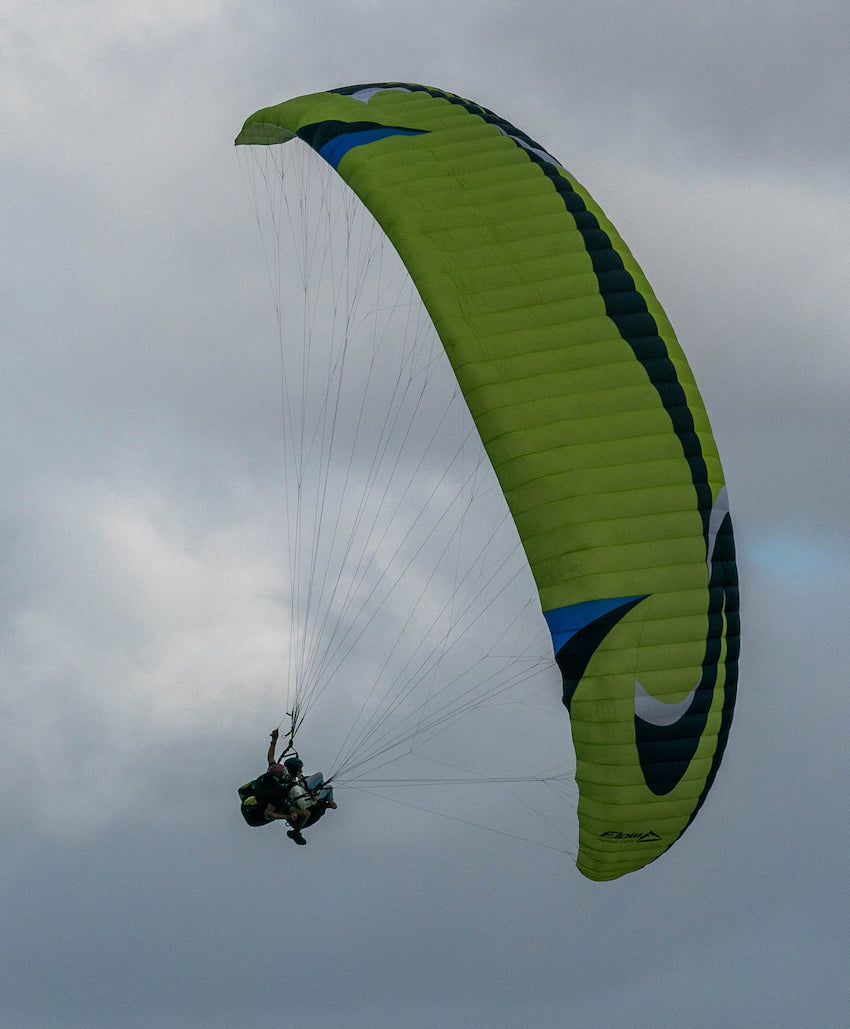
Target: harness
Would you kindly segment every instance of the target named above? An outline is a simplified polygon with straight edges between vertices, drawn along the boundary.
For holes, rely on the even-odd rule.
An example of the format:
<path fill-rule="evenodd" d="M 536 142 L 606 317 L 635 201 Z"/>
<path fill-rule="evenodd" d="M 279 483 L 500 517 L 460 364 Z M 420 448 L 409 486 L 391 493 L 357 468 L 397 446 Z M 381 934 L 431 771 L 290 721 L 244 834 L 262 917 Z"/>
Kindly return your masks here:
<path fill-rule="evenodd" d="M 238 788 L 241 805 L 241 812 L 246 822 L 252 826 L 264 825 L 273 820 L 266 813 L 267 806 L 271 804 L 283 813 L 287 813 L 289 806 L 289 793 L 296 783 L 294 779 L 282 779 L 268 772 Z"/>

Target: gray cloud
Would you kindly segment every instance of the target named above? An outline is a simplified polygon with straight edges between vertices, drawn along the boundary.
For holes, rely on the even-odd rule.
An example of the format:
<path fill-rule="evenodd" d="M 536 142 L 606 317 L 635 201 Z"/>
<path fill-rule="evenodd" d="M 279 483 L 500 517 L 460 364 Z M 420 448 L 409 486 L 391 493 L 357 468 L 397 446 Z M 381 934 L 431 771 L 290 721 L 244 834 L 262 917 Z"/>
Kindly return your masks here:
<path fill-rule="evenodd" d="M 287 1017 L 303 1028 L 409 1026 L 782 1026 L 842 1024 L 848 935 L 842 874 L 847 654 L 841 614 L 848 602 L 846 434 L 846 8 L 839 4 L 570 4 L 551 11 L 507 2 L 464 6 L 249 4 L 63 4 L 60 12 L 15 3 L 6 19 L 3 121 L 4 345 L 0 350 L 2 646 L 3 877 L 0 1012 L 7 1026 L 233 1027 Z M 588 186 L 626 238 L 669 312 L 707 400 L 730 487 L 741 560 L 744 631 L 739 707 L 724 765 L 703 812 L 672 852 L 639 874 L 606 886 L 581 880 L 568 856 L 491 830 L 514 831 L 513 814 L 480 829 L 348 789 L 300 853 L 274 827 L 248 832 L 237 815 L 235 787 L 262 769 L 266 733 L 281 715 L 286 584 L 281 572 L 277 346 L 272 298 L 232 139 L 252 110 L 297 94 L 352 82 L 395 78 L 426 82 L 471 96 L 528 129 Z M 314 728 L 310 753 L 323 762 L 325 742 Z M 297 944 L 297 977 L 284 944 Z"/>

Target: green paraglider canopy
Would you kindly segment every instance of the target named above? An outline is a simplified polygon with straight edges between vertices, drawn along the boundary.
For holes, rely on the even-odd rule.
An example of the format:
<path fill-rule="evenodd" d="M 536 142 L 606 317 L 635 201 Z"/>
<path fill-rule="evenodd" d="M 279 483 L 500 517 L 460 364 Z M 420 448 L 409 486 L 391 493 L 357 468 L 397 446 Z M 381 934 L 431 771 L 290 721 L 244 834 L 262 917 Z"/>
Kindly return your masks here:
<path fill-rule="evenodd" d="M 258 112 L 246 121 L 237 144 L 278 144 L 298 136 L 326 159 L 369 208 L 401 256 L 436 327 L 507 501 L 533 574 L 561 673 L 577 760 L 579 839 L 578 868 L 591 879 L 610 880 L 644 866 L 668 849 L 691 823 L 714 780 L 729 733 L 736 688 L 739 628 L 734 544 L 722 471 L 703 402 L 669 322 L 631 253 L 585 189 L 540 145 L 492 112 L 450 93 L 417 85 L 390 83 L 353 86 L 306 96 Z"/>

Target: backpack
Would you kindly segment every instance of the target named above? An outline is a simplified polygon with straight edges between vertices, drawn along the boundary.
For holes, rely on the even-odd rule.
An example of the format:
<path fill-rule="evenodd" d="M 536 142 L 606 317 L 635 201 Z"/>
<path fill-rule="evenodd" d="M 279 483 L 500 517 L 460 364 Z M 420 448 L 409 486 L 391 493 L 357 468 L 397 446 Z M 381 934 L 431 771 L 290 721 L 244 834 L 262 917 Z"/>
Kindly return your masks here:
<path fill-rule="evenodd" d="M 277 778 L 266 773 L 256 779 L 237 788 L 241 804 L 240 810 L 245 821 L 249 826 L 255 827 L 267 824 L 274 820 L 265 814 L 267 805 L 271 803 L 279 809 L 284 808 L 286 801 L 286 797 L 292 784 L 284 782 Z"/>
<path fill-rule="evenodd" d="M 238 791 L 241 802 L 240 810 L 245 821 L 249 826 L 256 827 L 266 824 L 270 820 L 265 814 L 265 809 L 266 805 L 260 805 L 257 797 L 253 794 L 252 789 L 253 783 L 249 783 L 240 787 Z"/>

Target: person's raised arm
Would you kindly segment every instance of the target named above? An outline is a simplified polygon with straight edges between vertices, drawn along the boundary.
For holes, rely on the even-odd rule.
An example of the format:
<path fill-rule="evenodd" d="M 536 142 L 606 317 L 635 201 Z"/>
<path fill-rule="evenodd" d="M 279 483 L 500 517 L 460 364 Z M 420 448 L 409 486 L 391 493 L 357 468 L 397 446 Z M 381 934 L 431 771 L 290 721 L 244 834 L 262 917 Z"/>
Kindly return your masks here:
<path fill-rule="evenodd" d="M 275 751 L 277 744 L 279 732 L 277 728 L 270 733 L 271 740 L 267 754 L 267 764 L 270 765 L 275 763 Z"/>

